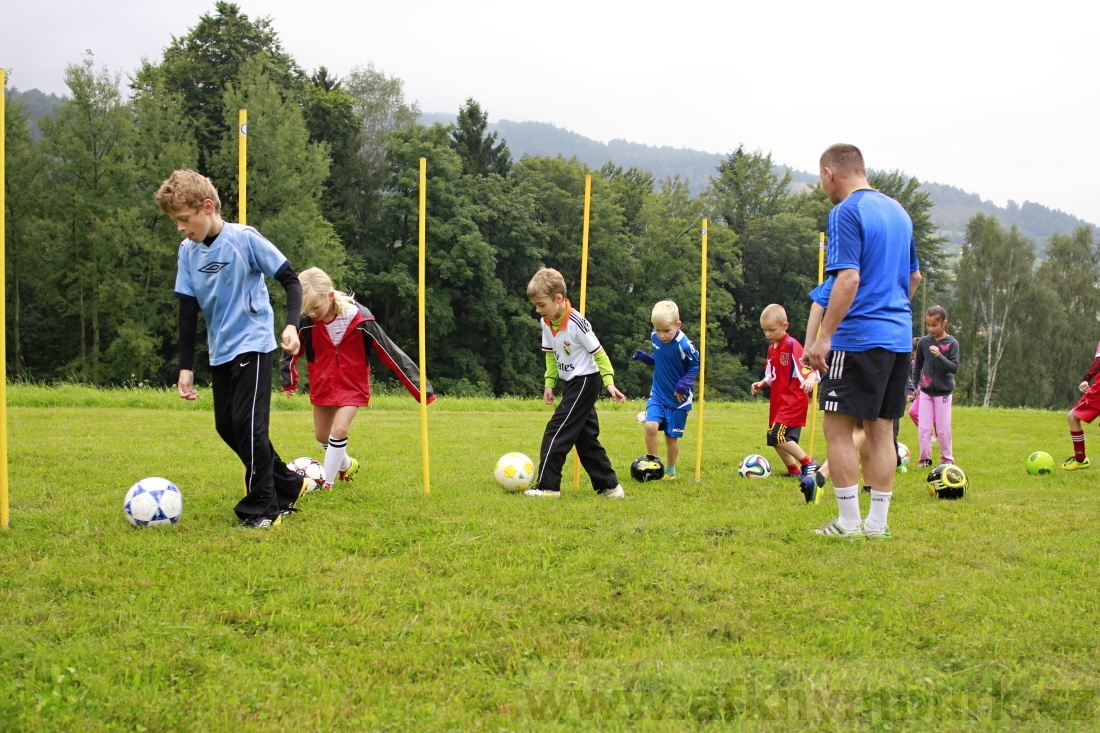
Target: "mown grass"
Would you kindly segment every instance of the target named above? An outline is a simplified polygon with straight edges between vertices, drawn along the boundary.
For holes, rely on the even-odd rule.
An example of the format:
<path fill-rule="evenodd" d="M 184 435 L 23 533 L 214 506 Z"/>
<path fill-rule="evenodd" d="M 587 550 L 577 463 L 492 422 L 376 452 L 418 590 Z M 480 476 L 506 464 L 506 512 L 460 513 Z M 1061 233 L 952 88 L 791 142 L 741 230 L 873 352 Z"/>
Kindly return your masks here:
<path fill-rule="evenodd" d="M 0 730 L 15 730 L 853 730 L 1092 729 L 1098 709 L 1096 469 L 1031 479 L 1022 468 L 1029 450 L 1068 456 L 1068 433 L 1061 413 L 956 409 L 956 456 L 971 478 L 971 494 L 959 503 L 930 499 L 920 473 L 900 475 L 891 509 L 892 543 L 828 541 L 809 532 L 836 511 L 829 492 L 818 506 L 805 506 L 792 482 L 739 480 L 735 465 L 749 451 L 771 455 L 764 442 L 766 404 L 707 404 L 703 481 L 693 481 L 696 414 L 684 442 L 679 482 L 629 483 L 628 462 L 645 448 L 633 417 L 642 404 L 601 405 L 603 439 L 629 492 L 625 502 L 597 499 L 586 481 L 556 502 L 505 494 L 490 479 L 495 457 L 513 449 L 536 455 L 549 408 L 534 400 L 440 400 L 431 409 L 432 491 L 422 493 L 418 406 L 405 395 L 382 396 L 355 421 L 350 448 L 365 466 L 354 486 L 304 498 L 301 512 L 271 531 L 237 530 L 231 509 L 241 485 L 240 467 L 215 435 L 209 410 L 165 392 L 44 395 L 41 386 L 9 390 L 11 527 L 0 539 Z M 120 500 L 131 482 L 148 474 L 170 477 L 185 493 L 185 517 L 172 529 L 133 530 L 124 521 Z M 306 399 L 276 400 L 272 438 L 284 458 L 317 454 Z M 901 439 L 916 450 L 915 429 L 906 423 Z"/>

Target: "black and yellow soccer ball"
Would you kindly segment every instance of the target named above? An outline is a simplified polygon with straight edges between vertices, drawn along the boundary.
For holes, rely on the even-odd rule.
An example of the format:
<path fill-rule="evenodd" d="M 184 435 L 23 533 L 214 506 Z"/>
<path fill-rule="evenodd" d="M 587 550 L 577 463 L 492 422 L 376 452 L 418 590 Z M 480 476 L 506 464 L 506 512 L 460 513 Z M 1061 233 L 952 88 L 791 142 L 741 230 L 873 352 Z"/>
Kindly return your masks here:
<path fill-rule="evenodd" d="M 647 454 L 639 456 L 632 462 L 630 470 L 632 478 L 636 481 L 641 482 L 646 482 L 656 480 L 663 478 L 664 472 L 664 466 L 660 459 L 655 455 Z"/>
<path fill-rule="evenodd" d="M 926 479 L 930 494 L 940 499 L 946 499 L 950 500 L 963 498 L 968 488 L 969 483 L 965 472 L 955 464 L 940 464 L 931 470 Z"/>

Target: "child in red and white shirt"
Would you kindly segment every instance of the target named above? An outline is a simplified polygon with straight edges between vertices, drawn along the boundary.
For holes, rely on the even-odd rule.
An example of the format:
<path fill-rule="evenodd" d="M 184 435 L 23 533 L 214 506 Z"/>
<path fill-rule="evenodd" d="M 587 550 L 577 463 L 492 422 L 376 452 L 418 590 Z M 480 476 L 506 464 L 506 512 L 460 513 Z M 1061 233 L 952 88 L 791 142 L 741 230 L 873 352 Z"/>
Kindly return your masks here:
<path fill-rule="evenodd" d="M 299 275 L 302 291 L 302 315 L 299 328 L 301 348 L 293 357 L 283 357 L 280 367 L 283 389 L 289 396 L 298 388 L 297 360 L 304 354 L 309 366 L 309 395 L 313 409 L 316 438 L 324 449 L 325 488 L 331 488 L 335 480 L 350 481 L 359 469 L 359 462 L 346 453 L 350 426 L 359 408 L 367 406 L 370 399 L 370 356 L 371 352 L 396 375 L 402 384 L 416 400 L 420 401 L 420 374 L 417 365 L 388 337 L 367 308 L 355 302 L 352 296 L 335 290 L 329 275 L 314 266 L 305 270 Z M 436 399 L 431 385 L 427 383 L 427 403 Z"/>
<path fill-rule="evenodd" d="M 805 426 L 809 397 L 817 378 L 816 372 L 802 365 L 803 348 L 800 343 L 786 332 L 789 326 L 784 308 L 777 304 L 769 304 L 760 316 L 760 324 L 769 343 L 764 379 L 752 384 L 751 389 L 753 395 L 766 386 L 770 387 L 769 427 L 767 437 L 767 444 L 774 447 L 786 467 L 788 476 L 798 478 L 812 475 L 819 467 L 798 444 L 801 427 Z"/>

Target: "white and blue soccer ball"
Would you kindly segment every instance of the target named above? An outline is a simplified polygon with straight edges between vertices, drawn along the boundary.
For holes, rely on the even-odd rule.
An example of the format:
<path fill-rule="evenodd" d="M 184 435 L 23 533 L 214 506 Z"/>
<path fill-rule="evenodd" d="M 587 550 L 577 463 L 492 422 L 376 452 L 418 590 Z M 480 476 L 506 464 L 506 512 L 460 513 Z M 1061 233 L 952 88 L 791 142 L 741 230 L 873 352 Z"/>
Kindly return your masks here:
<path fill-rule="evenodd" d="M 140 480 L 129 489 L 124 498 L 124 511 L 127 519 L 133 526 L 158 526 L 176 524 L 183 512 L 183 500 L 181 492 L 172 482 L 160 477 L 151 477 Z"/>
<path fill-rule="evenodd" d="M 765 479 L 769 477 L 771 473 L 771 469 L 769 461 L 763 456 L 758 454 L 750 454 L 741 461 L 738 468 L 738 474 L 743 478 Z"/>

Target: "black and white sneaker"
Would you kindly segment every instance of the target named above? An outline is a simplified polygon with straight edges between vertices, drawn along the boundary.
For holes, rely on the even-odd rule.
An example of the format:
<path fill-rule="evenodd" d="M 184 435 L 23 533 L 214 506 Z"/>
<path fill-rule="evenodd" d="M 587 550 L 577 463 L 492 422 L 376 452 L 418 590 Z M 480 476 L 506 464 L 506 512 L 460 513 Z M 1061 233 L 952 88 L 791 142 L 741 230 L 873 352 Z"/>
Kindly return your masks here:
<path fill-rule="evenodd" d="M 252 515 L 243 520 L 238 526 L 242 528 L 268 528 L 276 526 L 281 523 L 284 513 L 280 513 L 273 516 L 259 515 Z"/>

